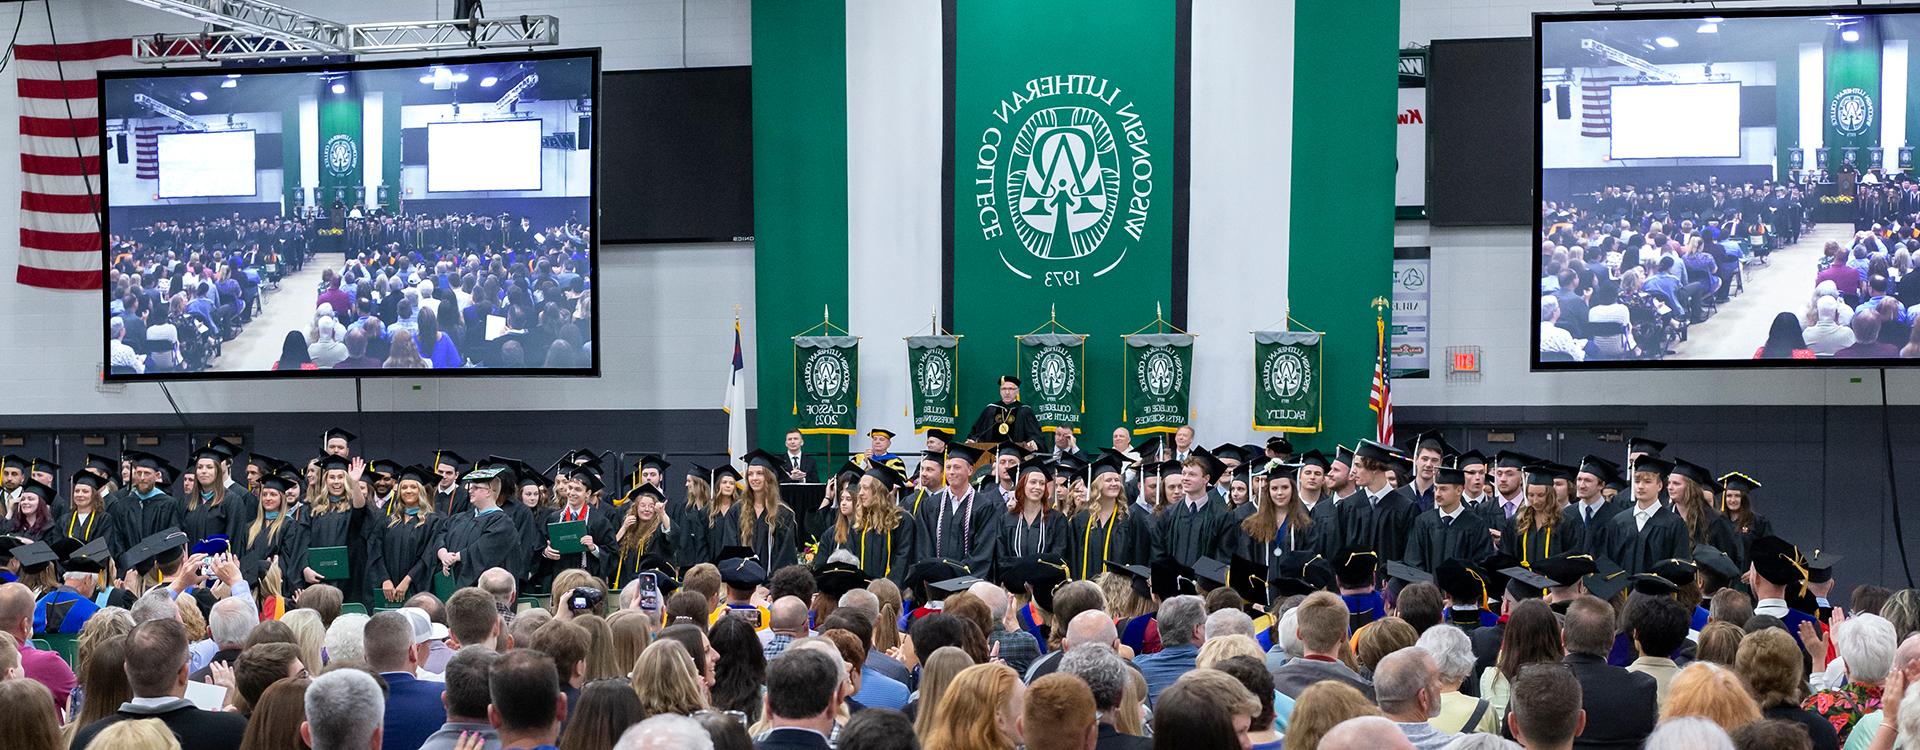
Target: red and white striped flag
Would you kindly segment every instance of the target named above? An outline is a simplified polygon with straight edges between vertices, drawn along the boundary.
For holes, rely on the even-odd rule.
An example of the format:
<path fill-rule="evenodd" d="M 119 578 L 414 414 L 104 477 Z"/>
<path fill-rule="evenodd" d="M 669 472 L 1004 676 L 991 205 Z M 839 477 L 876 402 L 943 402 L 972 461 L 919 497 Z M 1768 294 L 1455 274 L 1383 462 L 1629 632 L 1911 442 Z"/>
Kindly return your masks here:
<path fill-rule="evenodd" d="M 21 113 L 19 139 L 22 179 L 20 246 L 16 280 L 21 284 L 52 289 L 99 289 L 102 283 L 100 179 L 101 161 L 97 140 L 102 124 L 96 105 L 97 71 L 130 58 L 133 46 L 128 38 L 54 45 L 15 45 L 14 50 Z"/>
<path fill-rule="evenodd" d="M 1581 117 L 1581 135 L 1590 138 L 1609 138 L 1611 129 L 1611 87 L 1617 83 L 1626 83 L 1626 77 L 1615 75 L 1597 75 L 1589 72 L 1581 81 L 1582 112 Z"/>
<path fill-rule="evenodd" d="M 1389 352 L 1386 343 L 1384 317 L 1379 317 L 1377 323 L 1379 345 L 1378 343 L 1376 365 L 1373 379 L 1369 406 L 1376 414 L 1376 442 L 1389 446 L 1394 445 L 1394 426 L 1390 390 L 1390 378 L 1388 372 Z"/>

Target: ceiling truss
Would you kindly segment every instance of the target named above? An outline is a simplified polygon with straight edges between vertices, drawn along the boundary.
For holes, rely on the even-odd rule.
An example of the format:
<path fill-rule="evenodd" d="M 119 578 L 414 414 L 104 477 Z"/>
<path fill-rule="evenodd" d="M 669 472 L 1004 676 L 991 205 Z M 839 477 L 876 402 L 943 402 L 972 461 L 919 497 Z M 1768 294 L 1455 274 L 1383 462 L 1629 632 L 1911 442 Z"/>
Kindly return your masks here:
<path fill-rule="evenodd" d="M 134 38 L 134 56 L 137 62 L 157 64 L 284 58 L 288 57 L 446 51 L 551 46 L 559 43 L 557 16 L 545 15 L 350 24 L 339 23 L 263 0 L 126 0 L 131 3 L 199 21 L 209 26 L 203 32 L 148 35 Z"/>

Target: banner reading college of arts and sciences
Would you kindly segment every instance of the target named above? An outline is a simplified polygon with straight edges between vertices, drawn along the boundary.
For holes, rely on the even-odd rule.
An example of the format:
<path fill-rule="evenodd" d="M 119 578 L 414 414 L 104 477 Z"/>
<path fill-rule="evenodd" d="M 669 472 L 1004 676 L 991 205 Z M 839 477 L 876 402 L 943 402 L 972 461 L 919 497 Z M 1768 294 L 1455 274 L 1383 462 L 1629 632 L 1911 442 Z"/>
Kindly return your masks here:
<path fill-rule="evenodd" d="M 1828 163 L 1820 165 L 1837 174 L 1850 162 L 1854 170 L 1863 174 L 1871 168 L 1869 149 L 1880 145 L 1880 120 L 1882 116 L 1881 67 L 1882 46 L 1878 21 L 1869 16 L 1864 22 L 1827 29 L 1824 50 L 1825 74 L 1824 145 L 1828 150 Z M 1847 42 L 1842 33 L 1858 33 L 1857 41 Z"/>
<path fill-rule="evenodd" d="M 1253 430 L 1312 433 L 1322 429 L 1321 333 L 1306 331 L 1255 331 Z"/>
<path fill-rule="evenodd" d="M 1193 335 L 1180 333 L 1163 334 L 1158 333 L 1123 336 L 1124 392 L 1123 418 L 1136 436 L 1142 433 L 1173 432 L 1190 421 L 1189 399 L 1191 379 Z"/>
<path fill-rule="evenodd" d="M 1042 430 L 1065 429 L 1079 433 L 1085 404 L 1084 376 L 1084 336 L 1076 334 L 1038 333 L 1018 337 L 1016 370 L 1024 380 L 1023 399 L 1033 410 Z"/>
<path fill-rule="evenodd" d="M 944 188 L 946 269 L 941 320 L 985 339 L 1022 335 L 1054 308 L 1072 313 L 1081 334 L 1105 338 L 1130 333 L 1128 324 L 1160 304 L 1174 323 L 1183 322 L 1186 290 L 1186 156 L 1191 0 L 945 0 L 946 171 Z M 965 370 L 983 375 L 965 382 L 967 409 L 991 401 L 1005 362 L 981 346 L 963 353 Z M 1095 422 L 1111 426 L 1123 406 L 1115 389 L 1095 387 L 1086 405 Z M 1109 347 L 1087 351 L 1083 371 L 1114 372 L 1119 353 Z M 1023 401 L 1036 397 L 1031 382 L 1021 390 Z"/>
<path fill-rule="evenodd" d="M 911 398 L 910 415 L 916 432 L 939 429 L 955 433 L 958 413 L 958 336 L 947 335 L 907 336 Z"/>
<path fill-rule="evenodd" d="M 854 434 L 858 407 L 858 336 L 800 336 L 794 338 L 795 354 L 795 414 L 797 429 L 803 434 Z"/>

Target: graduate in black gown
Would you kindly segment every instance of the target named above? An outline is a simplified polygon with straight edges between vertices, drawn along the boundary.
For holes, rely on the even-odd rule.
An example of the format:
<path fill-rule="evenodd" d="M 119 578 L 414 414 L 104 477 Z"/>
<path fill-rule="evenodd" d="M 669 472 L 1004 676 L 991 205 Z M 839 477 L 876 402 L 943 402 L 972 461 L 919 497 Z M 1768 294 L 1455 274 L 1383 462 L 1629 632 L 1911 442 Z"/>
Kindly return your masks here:
<path fill-rule="evenodd" d="M 1632 504 L 1627 498 L 1610 499 L 1606 497 L 1606 485 L 1617 477 L 1619 467 L 1611 462 L 1589 454 L 1582 460 L 1575 478 L 1575 497 L 1563 513 L 1565 524 L 1570 528 L 1578 529 L 1582 537 L 1581 551 L 1597 556 L 1605 547 L 1604 535 L 1613 517 Z"/>
<path fill-rule="evenodd" d="M 1442 466 L 1437 468 L 1431 489 L 1434 507 L 1417 516 L 1409 535 L 1401 561 L 1414 568 L 1434 574 L 1440 563 L 1452 558 L 1473 562 L 1483 559 L 1493 552 L 1485 516 L 1470 512 L 1462 505 L 1465 475 L 1460 469 Z"/>
<path fill-rule="evenodd" d="M 859 481 L 867 469 L 862 463 L 850 459 L 843 464 L 825 484 L 821 507 L 802 514 L 801 537 L 804 545 L 812 545 L 815 549 L 813 560 L 823 561 L 846 540 L 853 525 L 858 501 Z"/>
<path fill-rule="evenodd" d="M 142 540 L 156 533 L 181 526 L 185 513 L 179 501 L 165 492 L 160 484 L 167 462 L 154 454 L 136 451 L 126 454 L 132 465 L 130 471 L 131 481 L 118 502 L 114 503 L 109 515 L 112 521 L 108 545 L 116 556 L 124 556 Z"/>
<path fill-rule="evenodd" d="M 521 557 L 517 564 L 507 569 L 517 573 L 520 590 L 534 596 L 549 594 L 551 581 L 563 568 L 557 555 L 548 557 L 546 518 L 553 505 L 549 493 L 554 483 L 542 471 L 520 461 L 515 468 L 517 480 L 505 508 L 517 531 L 516 550 Z"/>
<path fill-rule="evenodd" d="M 227 453 L 210 445 L 196 450 L 190 455 L 194 488 L 184 499 L 184 519 L 181 527 L 195 543 L 217 536 L 227 536 L 231 539 L 241 514 L 235 514 L 235 508 L 243 502 L 232 494 L 235 488 L 229 484 L 223 464 Z"/>
<path fill-rule="evenodd" d="M 390 513 L 373 516 L 373 542 L 370 546 L 369 581 L 379 588 L 383 604 L 394 605 L 404 603 L 411 595 L 432 591 L 433 558 L 430 547 L 446 517 L 434 511 L 430 487 L 437 482 L 437 474 L 424 466 L 409 466 L 399 469 L 394 498 L 389 504 Z"/>
<path fill-rule="evenodd" d="M 1223 499 L 1211 489 L 1213 480 L 1226 467 L 1204 449 L 1195 448 L 1184 462 L 1178 478 L 1170 475 L 1162 480 L 1162 489 L 1169 497 L 1167 506 L 1161 510 L 1158 523 L 1160 559 L 1188 568 L 1201 558 L 1222 559 L 1234 535 L 1235 520 Z"/>
<path fill-rule="evenodd" d="M 1020 379 L 1012 375 L 1003 375 L 1000 379 L 1000 401 L 987 405 L 976 419 L 968 435 L 967 442 L 980 443 L 1012 442 L 1029 451 L 1039 451 L 1039 440 L 1042 433 L 1036 417 L 1031 407 L 1019 401 Z"/>
<path fill-rule="evenodd" d="M 1668 478 L 1667 487 L 1673 510 L 1678 513 L 1687 526 L 1692 544 L 1708 544 L 1729 554 L 1738 568 L 1748 563 L 1743 553 L 1737 554 L 1743 547 L 1740 537 L 1726 517 L 1717 510 L 1711 493 L 1718 493 L 1722 489 L 1713 476 L 1705 467 L 1682 459 L 1676 459 L 1674 469 Z M 1691 561 L 1692 555 L 1682 557 Z"/>
<path fill-rule="evenodd" d="M 324 581 L 340 589 L 346 601 L 368 603 L 374 598 L 367 579 L 369 532 L 367 497 L 361 485 L 367 468 L 363 458 L 347 459 L 328 453 L 317 460 L 320 483 L 312 492 L 307 504 L 296 518 L 298 528 L 296 540 L 287 546 L 289 553 L 283 563 L 295 585 L 295 591 Z M 309 554 L 315 548 L 345 547 L 349 571 L 346 580 L 325 579 L 309 565 Z"/>
<path fill-rule="evenodd" d="M 83 544 L 109 536 L 111 521 L 101 509 L 106 480 L 93 472 L 81 470 L 72 477 L 69 487 L 70 500 L 67 512 L 56 518 L 54 531 L 58 538 L 74 540 Z"/>
<path fill-rule="evenodd" d="M 1064 556 L 1067 551 L 1069 524 L 1061 512 L 1051 507 L 1054 471 L 1051 462 L 1041 455 L 1034 455 L 1025 460 L 1017 470 L 1013 505 L 1001 518 L 996 544 L 995 560 L 1005 562 L 1033 555 L 1047 554 Z"/>
<path fill-rule="evenodd" d="M 816 565 L 821 564 L 837 551 L 844 550 L 852 556 L 864 576 L 872 579 L 885 578 L 897 584 L 904 584 L 908 568 L 923 555 L 923 533 L 918 520 L 900 507 L 898 497 L 907 484 L 903 476 L 884 464 L 875 464 L 850 479 L 852 505 L 850 514 L 827 529 L 820 538 L 815 557 Z"/>
<path fill-rule="evenodd" d="M 975 490 L 970 481 L 973 470 L 984 454 L 981 450 L 962 444 L 949 444 L 947 452 L 944 487 L 921 504 L 919 520 L 927 535 L 926 551 L 932 558 L 955 560 L 976 576 L 989 572 L 999 517 L 1005 514 L 1005 506 Z"/>
<path fill-rule="evenodd" d="M 497 505 L 506 487 L 512 486 L 513 476 L 511 467 L 493 463 L 470 472 L 462 480 L 472 507 L 470 511 L 446 518 L 432 547 L 434 573 L 448 575 L 455 588 L 475 586 L 481 573 L 491 568 L 500 567 L 511 572 L 521 559 L 517 549 L 517 530 L 504 511 Z"/>
<path fill-rule="evenodd" d="M 679 537 L 672 528 L 674 524 L 665 511 L 665 497 L 652 484 L 640 483 L 627 493 L 620 524 L 612 536 L 614 547 L 604 559 L 601 574 L 609 585 L 609 591 L 619 591 L 643 570 L 650 569 L 641 562 L 651 557 L 664 561 L 675 557 L 674 545 Z"/>
<path fill-rule="evenodd" d="M 53 488 L 31 477 L 25 477 L 23 481 L 20 494 L 6 520 L 13 536 L 31 541 L 55 541 L 58 537 L 58 529 L 52 502 L 57 493 Z"/>
<path fill-rule="evenodd" d="M 1524 489 L 1524 502 L 1503 528 L 1499 551 L 1520 561 L 1522 567 L 1530 567 L 1532 563 L 1561 553 L 1580 551 L 1582 547 L 1580 529 L 1564 523 L 1564 510 L 1555 493 L 1554 482 L 1557 473 L 1550 468 L 1536 466 L 1527 471 Z"/>
<path fill-rule="evenodd" d="M 669 560 L 680 571 L 703 562 L 709 562 L 715 550 L 707 549 L 709 532 L 717 518 L 736 503 L 740 495 L 739 473 L 731 465 L 710 471 L 696 464 L 690 466 L 685 481 L 685 493 L 681 499 L 665 499 L 661 510 L 670 521 L 669 528 L 674 540 Z M 664 498 L 667 494 L 656 487 L 659 495 Z M 629 491 L 628 498 L 635 496 Z M 643 480 L 640 484 L 651 484 Z"/>
<path fill-rule="evenodd" d="M 1264 579 L 1273 579 L 1284 572 L 1278 563 L 1286 554 L 1297 551 L 1316 551 L 1319 547 L 1318 530 L 1305 509 L 1297 500 L 1296 487 L 1299 465 L 1274 464 L 1262 472 L 1253 472 L 1248 478 L 1259 487 L 1248 492 L 1253 499 L 1248 504 L 1250 510 L 1234 525 L 1229 555 L 1255 563 Z"/>
<path fill-rule="evenodd" d="M 1362 440 L 1354 451 L 1353 462 L 1349 469 L 1355 489 L 1353 494 L 1339 501 L 1337 509 L 1342 542 L 1338 547 L 1342 556 L 1355 549 L 1377 551 L 1379 564 L 1395 559 L 1404 552 L 1406 538 L 1420 509 L 1403 495 L 1395 492 L 1387 478 L 1390 465 L 1400 460 L 1399 455 L 1386 446 L 1370 440 Z"/>
<path fill-rule="evenodd" d="M 1125 458 L 1110 449 L 1103 449 L 1103 455 L 1092 463 L 1088 506 L 1069 518 L 1067 563 L 1071 580 L 1098 579 L 1111 562 L 1118 565 L 1144 565 L 1152 561 L 1154 534 L 1140 508 L 1127 501 L 1124 474 Z"/>
<path fill-rule="evenodd" d="M 1650 571 L 1655 563 L 1669 559 L 1691 559 L 1692 546 L 1686 523 L 1672 509 L 1661 504 L 1660 497 L 1674 463 L 1644 454 L 1633 461 L 1633 504 L 1613 517 L 1606 531 L 1603 559 L 1610 561 L 1629 577 Z"/>
<path fill-rule="evenodd" d="M 543 539 L 550 539 L 547 529 L 553 524 L 586 521 L 586 534 L 581 539 L 582 551 L 572 553 L 560 553 L 553 551 L 550 541 L 541 545 L 541 557 L 553 561 L 552 566 L 560 570 L 576 568 L 592 572 L 600 571 L 612 553 L 605 540 L 612 540 L 615 530 L 605 527 L 607 516 L 603 513 L 596 514 L 593 507 L 588 503 L 589 492 L 586 484 L 580 480 L 582 474 L 592 478 L 592 471 L 564 464 L 557 472 L 554 482 L 554 491 L 561 501 L 559 506 L 548 511 L 541 528 Z"/>
<path fill-rule="evenodd" d="M 1758 481 L 1744 473 L 1731 472 L 1718 478 L 1722 489 L 1720 496 L 1720 510 L 1737 535 L 1738 550 L 1724 550 L 1737 564 L 1751 558 L 1747 551 L 1754 539 L 1774 535 L 1771 524 L 1767 517 L 1757 512 L 1755 504 L 1755 491 L 1763 487 Z"/>
<path fill-rule="evenodd" d="M 749 547 L 764 562 L 767 569 L 773 570 L 798 562 L 797 532 L 798 525 L 795 513 L 780 498 L 778 476 L 778 458 L 763 450 L 756 449 L 743 457 L 747 464 L 746 488 L 739 501 L 716 518 L 708 536 L 708 549 L 721 550 L 735 546 Z"/>
<path fill-rule="evenodd" d="M 263 475 L 258 484 L 259 512 L 247 528 L 232 541 L 239 558 L 243 578 L 264 591 L 268 590 L 268 581 L 272 579 L 272 590 L 276 593 L 294 590 L 284 565 L 278 563 L 289 558 L 284 544 L 287 539 L 297 537 L 293 532 L 296 526 L 285 506 L 286 493 L 297 485 L 290 478 L 276 474 Z"/>

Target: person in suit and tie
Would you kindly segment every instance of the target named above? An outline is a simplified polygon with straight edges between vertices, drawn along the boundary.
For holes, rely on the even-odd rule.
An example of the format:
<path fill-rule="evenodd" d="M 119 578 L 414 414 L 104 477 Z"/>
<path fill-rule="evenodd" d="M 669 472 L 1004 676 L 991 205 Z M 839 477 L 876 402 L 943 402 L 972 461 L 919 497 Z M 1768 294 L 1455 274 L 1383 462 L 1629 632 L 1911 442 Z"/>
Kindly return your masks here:
<path fill-rule="evenodd" d="M 1605 541 L 1601 532 L 1605 530 L 1612 518 L 1628 505 L 1624 500 L 1617 502 L 1608 499 L 1603 493 L 1606 484 L 1613 479 L 1618 467 L 1611 462 L 1589 454 L 1583 458 L 1576 474 L 1574 486 L 1575 502 L 1569 504 L 1564 511 L 1563 526 L 1580 531 L 1581 541 L 1578 546 L 1580 551 L 1595 553 L 1605 546 Z"/>
<path fill-rule="evenodd" d="M 1633 505 L 1616 514 L 1606 527 L 1601 557 L 1609 560 L 1632 576 L 1649 571 L 1656 562 L 1669 559 L 1691 559 L 1691 542 L 1685 523 L 1676 512 L 1660 503 L 1660 491 L 1674 466 L 1672 462 L 1650 456 L 1642 456 L 1633 462 Z"/>
<path fill-rule="evenodd" d="M 756 745 L 756 750 L 828 750 L 831 746 L 828 741 L 842 697 L 839 693 L 842 666 L 822 649 L 805 645 L 785 652 L 767 664 L 767 719 L 772 728 Z"/>
<path fill-rule="evenodd" d="M 780 469 L 783 482 L 816 483 L 820 481 L 816 459 L 803 454 L 804 439 L 802 434 L 797 428 L 788 430 L 785 437 L 785 452 L 782 457 Z"/>
<path fill-rule="evenodd" d="M 365 625 L 364 642 L 367 662 L 387 684 L 386 707 L 384 714 L 385 738 L 396 747 L 418 747 L 447 720 L 441 695 L 445 683 L 419 680 L 416 672 L 426 658 L 429 644 L 434 638 L 434 628 L 428 613 L 416 608 L 405 608 L 397 611 L 376 613 Z"/>
<path fill-rule="evenodd" d="M 1657 682 L 1653 676 L 1608 664 L 1606 657 L 1614 641 L 1615 617 L 1613 607 L 1593 596 L 1582 596 L 1568 606 L 1561 630 L 1566 652 L 1563 662 L 1580 683 L 1582 705 L 1588 717 L 1606 717 L 1604 721 L 1590 722 L 1574 743 L 1575 748 L 1602 750 L 1639 748 L 1653 729 L 1658 717 Z"/>

